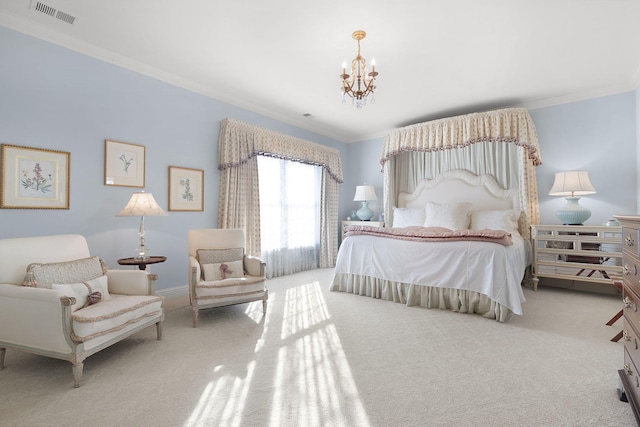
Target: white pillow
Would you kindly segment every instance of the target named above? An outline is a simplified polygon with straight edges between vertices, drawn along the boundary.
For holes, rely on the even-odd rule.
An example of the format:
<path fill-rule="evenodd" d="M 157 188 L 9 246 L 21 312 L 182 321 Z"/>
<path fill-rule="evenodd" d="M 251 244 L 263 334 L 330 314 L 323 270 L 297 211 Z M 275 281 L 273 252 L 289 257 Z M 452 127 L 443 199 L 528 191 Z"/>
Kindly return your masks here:
<path fill-rule="evenodd" d="M 109 294 L 107 284 L 107 276 L 105 275 L 82 283 L 62 284 L 51 284 L 51 289 L 62 291 L 65 296 L 74 297 L 76 301 L 71 307 L 71 311 L 73 312 L 84 307 L 87 302 L 87 298 L 89 294 L 89 287 L 92 293 L 97 291 L 101 293 L 101 301 L 106 301 L 112 298 Z"/>
<path fill-rule="evenodd" d="M 471 228 L 475 230 L 489 229 L 490 230 L 503 230 L 515 234 L 519 234 L 518 229 L 518 223 L 520 215 L 520 211 L 514 210 L 493 210 L 491 211 L 475 211 L 471 212 Z"/>
<path fill-rule="evenodd" d="M 426 218 L 423 227 L 444 227 L 453 230 L 469 229 L 471 204 L 466 202 L 446 204 L 440 204 L 431 202 L 427 202 L 425 210 L 426 212 Z"/>
<path fill-rule="evenodd" d="M 227 268 L 224 279 L 235 278 L 241 278 L 244 276 L 243 265 L 243 260 L 238 260 L 236 261 L 231 261 L 223 263 L 219 263 L 203 264 L 202 267 L 204 275 L 205 281 L 216 281 L 223 280 L 221 266 L 222 264 L 226 264 Z"/>
<path fill-rule="evenodd" d="M 422 226 L 425 221 L 425 208 L 399 208 L 393 207 L 393 223 L 392 227 Z"/>

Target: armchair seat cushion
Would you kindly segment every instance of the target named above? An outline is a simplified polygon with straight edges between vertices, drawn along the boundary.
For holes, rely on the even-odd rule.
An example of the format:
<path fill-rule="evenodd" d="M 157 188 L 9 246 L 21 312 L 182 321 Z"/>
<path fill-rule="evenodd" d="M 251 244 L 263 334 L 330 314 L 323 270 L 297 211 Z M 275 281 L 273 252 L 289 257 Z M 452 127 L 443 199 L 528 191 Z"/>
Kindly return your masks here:
<path fill-rule="evenodd" d="M 196 299 L 222 299 L 226 297 L 238 297 L 244 295 L 260 294 L 265 292 L 265 280 L 263 277 L 245 276 L 241 278 L 231 278 L 213 281 L 201 281 L 195 285 Z"/>
<path fill-rule="evenodd" d="M 148 317 L 158 315 L 162 310 L 163 297 L 159 296 L 133 295 L 127 295 L 111 294 L 111 299 L 75 311 L 72 315 L 73 330 L 72 339 L 77 342 L 83 342 L 93 338 L 123 329 Z"/>

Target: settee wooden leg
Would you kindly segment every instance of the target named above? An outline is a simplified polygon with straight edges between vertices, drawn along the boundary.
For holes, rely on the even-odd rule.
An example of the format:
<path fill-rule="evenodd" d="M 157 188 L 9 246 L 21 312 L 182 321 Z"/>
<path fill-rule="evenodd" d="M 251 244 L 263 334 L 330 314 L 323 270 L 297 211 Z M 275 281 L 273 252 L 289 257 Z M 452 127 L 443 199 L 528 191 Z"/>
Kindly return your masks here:
<path fill-rule="evenodd" d="M 4 369 L 5 367 L 4 363 L 6 351 L 6 348 L 0 348 L 0 370 Z"/>
<path fill-rule="evenodd" d="M 79 363 L 74 363 L 72 366 L 72 370 L 74 378 L 74 387 L 76 388 L 80 387 L 81 383 L 81 379 L 83 374 L 83 362 L 77 362 Z"/>
<path fill-rule="evenodd" d="M 192 313 L 192 317 L 193 327 L 196 328 L 197 328 L 198 320 L 198 310 L 193 310 Z"/>
<path fill-rule="evenodd" d="M 267 299 L 263 299 L 263 304 L 262 302 L 263 308 L 263 315 L 266 315 L 267 305 Z"/>
<path fill-rule="evenodd" d="M 164 322 L 160 321 L 156 323 L 157 336 L 157 340 L 162 340 L 163 334 L 163 323 Z"/>

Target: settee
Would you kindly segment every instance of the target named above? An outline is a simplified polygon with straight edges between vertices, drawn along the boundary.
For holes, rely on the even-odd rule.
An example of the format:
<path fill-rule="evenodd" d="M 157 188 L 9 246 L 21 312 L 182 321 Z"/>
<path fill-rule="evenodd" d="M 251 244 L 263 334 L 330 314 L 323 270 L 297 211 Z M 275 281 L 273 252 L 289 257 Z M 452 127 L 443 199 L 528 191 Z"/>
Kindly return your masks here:
<path fill-rule="evenodd" d="M 107 270 L 97 257 L 91 257 L 85 237 L 78 235 L 56 235 L 50 236 L 0 239 L 0 370 L 5 368 L 6 348 L 11 348 L 71 362 L 75 388 L 80 386 L 83 370 L 84 360 L 89 356 L 151 325 L 156 325 L 158 341 L 162 338 L 162 322 L 164 318 L 163 298 L 154 294 L 148 272 L 139 270 Z M 86 273 L 87 264 L 95 270 L 91 275 L 100 277 L 77 278 Z M 102 268 L 101 272 L 95 273 L 96 261 Z"/>

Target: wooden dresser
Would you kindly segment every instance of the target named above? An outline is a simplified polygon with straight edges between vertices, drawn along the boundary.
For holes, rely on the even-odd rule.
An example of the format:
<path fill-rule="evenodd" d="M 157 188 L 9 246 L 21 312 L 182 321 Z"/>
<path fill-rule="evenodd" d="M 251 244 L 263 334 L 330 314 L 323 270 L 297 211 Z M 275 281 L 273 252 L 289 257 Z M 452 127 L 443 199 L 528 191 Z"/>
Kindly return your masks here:
<path fill-rule="evenodd" d="M 621 400 L 628 400 L 632 407 L 636 420 L 640 426 L 640 373 L 638 369 L 640 365 L 640 269 L 640 248 L 639 244 L 640 216 L 615 216 L 622 224 L 623 264 L 623 314 L 624 322 L 623 331 L 624 353 L 624 367 L 618 371 L 624 388 L 618 392 Z"/>

